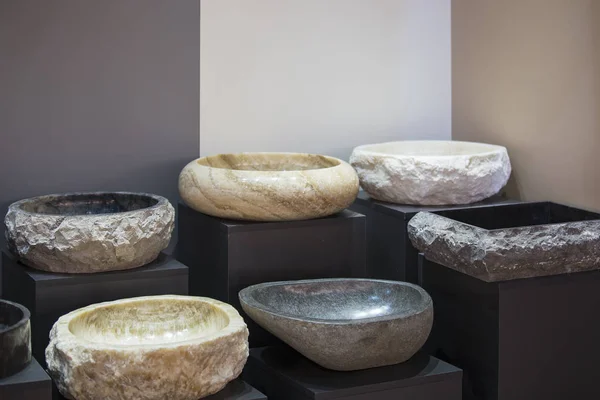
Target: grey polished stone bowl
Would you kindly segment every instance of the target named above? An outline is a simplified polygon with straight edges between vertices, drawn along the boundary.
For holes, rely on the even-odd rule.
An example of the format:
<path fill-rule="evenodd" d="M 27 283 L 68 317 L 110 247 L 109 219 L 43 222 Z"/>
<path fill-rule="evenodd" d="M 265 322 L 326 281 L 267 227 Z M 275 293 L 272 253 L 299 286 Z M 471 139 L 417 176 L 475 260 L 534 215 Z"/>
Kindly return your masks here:
<path fill-rule="evenodd" d="M 90 273 L 135 268 L 147 264 L 156 259 L 159 253 L 168 246 L 174 225 L 174 209 L 166 198 L 152 194 L 121 192 L 95 192 L 93 193 L 74 193 L 40 196 L 19 201 L 10 205 L 5 219 L 6 235 L 8 247 L 17 256 L 21 262 L 33 268 L 58 273 Z"/>
<path fill-rule="evenodd" d="M 0 300 L 0 379 L 16 374 L 26 367 L 31 362 L 31 340 L 30 313 L 28 309 L 22 305 L 4 300 Z"/>
<path fill-rule="evenodd" d="M 357 370 L 401 363 L 409 359 L 423 346 L 431 331 L 433 320 L 433 307 L 431 297 L 419 286 L 403 282 L 363 279 L 320 279 L 264 283 L 244 288 L 239 294 L 243 309 L 254 321 L 311 360 L 325 368 L 342 371 Z"/>

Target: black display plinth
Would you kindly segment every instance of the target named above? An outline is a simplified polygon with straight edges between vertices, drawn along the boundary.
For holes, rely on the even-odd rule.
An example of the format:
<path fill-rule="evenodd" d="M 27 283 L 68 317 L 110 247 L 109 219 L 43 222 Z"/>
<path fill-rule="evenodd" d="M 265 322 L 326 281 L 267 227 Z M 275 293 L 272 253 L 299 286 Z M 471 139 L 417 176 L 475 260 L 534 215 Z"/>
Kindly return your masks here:
<path fill-rule="evenodd" d="M 406 363 L 358 371 L 342 372 L 324 369 L 288 347 L 278 346 L 251 349 L 249 358 L 243 373 L 244 379 L 259 390 L 266 394 L 270 400 L 323 400 L 328 399 L 351 400 L 386 400 L 399 399 L 422 400 L 461 400 L 462 372 L 457 368 L 433 357 L 422 354 L 417 355 Z"/>
<path fill-rule="evenodd" d="M 78 308 L 101 302 L 148 295 L 175 294 L 185 295 L 188 291 L 188 268 L 170 256 L 161 254 L 157 260 L 143 267 L 130 270 L 91 274 L 58 274 L 35 270 L 19 263 L 11 254 L 3 252 L 2 258 L 3 264 L 2 272 L 3 298 L 22 304 L 31 311 L 32 349 L 33 355 L 45 366 L 45 349 L 49 341 L 48 336 L 53 324 L 61 316 Z"/>
<path fill-rule="evenodd" d="M 519 201 L 507 199 L 501 196 L 495 196 L 484 201 L 468 205 L 446 206 L 422 206 L 400 205 L 377 201 L 370 198 L 366 193 L 361 191 L 350 209 L 365 215 L 367 219 L 367 265 L 368 273 L 370 278 L 397 280 L 418 283 L 418 250 L 413 247 L 407 233 L 407 225 L 411 218 L 419 212 L 425 211 L 436 212 L 447 210 L 456 210 L 479 209 L 488 210 L 496 207 L 519 203 Z M 489 215 L 493 217 L 493 210 Z"/>
<path fill-rule="evenodd" d="M 183 204 L 179 204 L 179 240 L 176 254 L 178 259 L 190 267 L 190 294 L 211 297 L 231 304 L 242 312 L 237 293 L 242 289 L 251 285 L 271 281 L 343 277 L 365 277 L 366 272 L 365 255 L 365 216 L 349 211 L 325 218 L 312 220 L 283 222 L 247 222 L 226 220 L 209 216 L 196 211 Z M 278 343 L 280 342 L 245 316 L 250 332 L 250 342 L 252 347 Z"/>
<path fill-rule="evenodd" d="M 209 396 L 202 398 L 202 400 L 267 400 L 267 397 L 262 393 L 247 383 L 240 379 L 236 379 L 228 384 L 224 389 L 219 392 Z M 54 395 L 53 400 L 66 400 L 66 398 L 59 393 L 54 385 Z M 4 400 L 1 396 L 0 399 Z"/>
<path fill-rule="evenodd" d="M 600 271 L 589 272 L 488 283 L 429 261 L 421 255 L 423 286 L 433 298 L 435 310 L 434 326 L 427 348 L 432 354 L 462 368 L 465 376 L 464 398 L 468 400 L 531 400 L 600 399 L 600 370 L 596 362 L 600 357 L 600 325 L 594 310 L 600 309 Z"/>
<path fill-rule="evenodd" d="M 33 357 L 31 363 L 24 369 L 18 373 L 0 380 L 0 400 L 52 400 L 52 382 L 50 378 L 44 370 Z"/>

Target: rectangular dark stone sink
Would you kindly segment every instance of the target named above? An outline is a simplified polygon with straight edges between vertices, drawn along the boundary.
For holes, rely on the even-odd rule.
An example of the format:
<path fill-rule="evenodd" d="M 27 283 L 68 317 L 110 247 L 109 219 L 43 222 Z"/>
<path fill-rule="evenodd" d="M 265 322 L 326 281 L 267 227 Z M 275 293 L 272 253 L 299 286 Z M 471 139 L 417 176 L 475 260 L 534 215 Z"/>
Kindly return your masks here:
<path fill-rule="evenodd" d="M 408 234 L 412 243 L 429 260 L 487 282 L 494 282 L 595 270 L 600 268 L 600 214 L 550 202 L 537 202 L 508 205 L 491 208 L 475 208 L 459 210 L 442 210 L 434 213 L 422 212 L 414 216 L 408 224 Z"/>

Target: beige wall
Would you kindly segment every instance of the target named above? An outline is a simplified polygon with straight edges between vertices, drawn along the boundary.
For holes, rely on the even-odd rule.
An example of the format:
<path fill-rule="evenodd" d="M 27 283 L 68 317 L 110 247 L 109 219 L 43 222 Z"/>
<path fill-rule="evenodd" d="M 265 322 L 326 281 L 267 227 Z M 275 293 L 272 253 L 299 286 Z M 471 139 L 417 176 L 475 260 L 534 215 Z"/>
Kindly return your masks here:
<path fill-rule="evenodd" d="M 452 0 L 452 132 L 454 139 L 490 142 L 507 146 L 512 160 L 514 172 L 509 191 L 527 200 L 552 200 L 600 210 L 600 1 L 596 0 Z"/>
<path fill-rule="evenodd" d="M 354 146 L 372 142 L 417 138 L 449 139 L 451 133 L 450 0 L 202 0 L 201 5 L 201 80 L 200 151 L 202 155 L 223 152 L 250 151 L 298 151 L 323 153 L 346 158 Z"/>

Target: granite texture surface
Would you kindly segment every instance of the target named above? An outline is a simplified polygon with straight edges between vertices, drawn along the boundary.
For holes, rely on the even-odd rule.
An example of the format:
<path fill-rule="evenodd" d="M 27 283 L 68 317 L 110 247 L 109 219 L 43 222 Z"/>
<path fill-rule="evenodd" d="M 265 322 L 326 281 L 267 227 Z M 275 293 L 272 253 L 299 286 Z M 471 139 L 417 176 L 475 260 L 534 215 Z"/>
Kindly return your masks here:
<path fill-rule="evenodd" d="M 402 282 L 361 279 L 319 279 L 313 280 L 278 282 L 267 283 L 251 286 L 241 291 L 239 296 L 244 311 L 261 326 L 311 360 L 325 368 L 342 371 L 349 371 L 402 363 L 414 355 L 425 342 L 432 328 L 433 316 L 432 300 L 426 292 L 418 286 Z"/>
<path fill-rule="evenodd" d="M 446 205 L 469 204 L 483 200 L 499 192 L 506 184 L 511 172 L 511 166 L 507 151 L 505 147 L 478 143 L 451 141 L 401 141 L 360 146 L 354 149 L 349 161 L 359 174 L 361 187 L 374 199 L 398 204 L 423 205 Z"/>
<path fill-rule="evenodd" d="M 99 192 L 97 193 L 78 193 L 43 196 L 27 199 L 11 204 L 5 218 L 6 236 L 9 249 L 25 264 L 33 268 L 58 273 L 88 273 L 128 269 L 142 266 L 154 260 L 162 250 L 168 246 L 174 226 L 175 212 L 168 200 L 160 196 L 150 194 L 119 192 Z"/>
<path fill-rule="evenodd" d="M 409 237 L 414 246 L 423 253 L 427 259 L 487 282 L 501 281 L 600 269 L 600 220 L 581 221 L 500 229 L 488 230 L 430 213 L 422 212 L 413 217 L 408 224 Z"/>
<path fill-rule="evenodd" d="M 191 162 L 182 170 L 179 179 L 179 192 L 184 202 L 193 209 L 212 216 L 239 220 L 260 221 L 281 221 L 309 219 L 323 217 L 340 212 L 351 204 L 357 195 L 359 187 L 358 177 L 352 167 L 344 161 L 331 157 L 297 153 L 241 153 L 237 154 L 222 154 L 198 159 Z"/>
<path fill-rule="evenodd" d="M 229 305 L 209 298 L 185 296 L 166 295 L 135 298 L 97 304 L 74 311 L 60 318 L 54 326 L 50 334 L 50 343 L 45 353 L 49 372 L 62 395 L 69 399 L 86 400 L 195 400 L 218 392 L 240 374 L 248 356 L 248 329 L 237 311 Z"/>
<path fill-rule="evenodd" d="M 0 379 L 13 375 L 24 369 L 31 361 L 31 339 L 30 316 L 29 310 L 22 305 L 4 300 L 0 300 Z"/>

